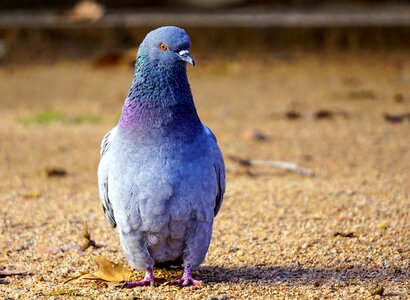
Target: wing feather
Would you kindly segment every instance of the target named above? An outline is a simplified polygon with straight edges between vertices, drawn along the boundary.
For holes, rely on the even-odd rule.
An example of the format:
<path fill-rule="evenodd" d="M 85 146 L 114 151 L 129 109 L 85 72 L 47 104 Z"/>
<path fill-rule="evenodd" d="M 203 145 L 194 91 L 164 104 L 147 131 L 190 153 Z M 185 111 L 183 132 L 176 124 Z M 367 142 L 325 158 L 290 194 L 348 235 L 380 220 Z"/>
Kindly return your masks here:
<path fill-rule="evenodd" d="M 100 200 L 102 204 L 103 210 L 107 220 L 108 220 L 112 227 L 116 227 L 116 222 L 114 216 L 114 212 L 110 201 L 108 195 L 108 169 L 110 153 L 109 152 L 111 144 L 112 138 L 115 135 L 117 128 L 115 127 L 105 135 L 102 141 L 101 146 L 100 152 L 101 158 L 100 163 L 98 169 L 98 179 Z"/>
<path fill-rule="evenodd" d="M 203 124 L 203 126 L 207 134 L 213 139 L 214 143 L 214 161 L 213 163 L 216 175 L 217 183 L 217 187 L 218 189 L 215 201 L 214 216 L 218 214 L 222 204 L 224 195 L 226 188 L 226 177 L 224 161 L 222 153 L 218 145 L 217 144 L 217 140 L 215 136 L 211 130 L 207 126 Z"/>

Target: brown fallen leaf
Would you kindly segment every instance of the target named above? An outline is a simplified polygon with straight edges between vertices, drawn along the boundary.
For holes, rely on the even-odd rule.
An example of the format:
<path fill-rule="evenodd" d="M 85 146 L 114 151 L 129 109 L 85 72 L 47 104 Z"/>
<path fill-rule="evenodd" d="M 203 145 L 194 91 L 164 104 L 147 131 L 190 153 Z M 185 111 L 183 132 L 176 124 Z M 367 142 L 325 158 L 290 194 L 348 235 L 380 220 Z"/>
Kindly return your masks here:
<path fill-rule="evenodd" d="M 90 247 L 99 248 L 100 248 L 92 238 L 91 240 L 91 236 L 88 225 L 85 221 L 83 229 L 81 242 L 79 244 L 79 248 L 83 251 L 84 251 Z"/>
<path fill-rule="evenodd" d="M 78 274 L 74 276 L 73 276 L 64 282 L 65 283 L 72 282 L 70 281 L 75 281 L 79 279 L 83 276 L 87 274 L 91 275 L 89 273 L 85 272 L 81 271 L 83 272 L 81 272 Z"/>
<path fill-rule="evenodd" d="M 112 262 L 102 257 L 92 255 L 93 260 L 94 260 L 98 267 L 97 271 L 96 276 L 101 278 L 107 281 L 115 282 L 119 282 L 130 279 L 131 272 L 120 264 Z"/>
<path fill-rule="evenodd" d="M 65 281 L 64 283 L 69 283 L 67 282 L 75 281 L 83 279 L 92 280 L 102 280 L 102 279 L 92 274 L 85 272 L 80 272 L 80 274 L 74 276 Z"/>
<path fill-rule="evenodd" d="M 95 273 L 89 273 L 83 272 L 78 275 L 71 278 L 63 283 L 67 283 L 72 281 L 76 282 L 80 280 L 90 280 L 102 282 L 107 285 L 119 285 L 120 283 L 129 279 L 131 275 L 131 272 L 120 264 L 111 261 L 99 256 L 91 255 L 92 258 L 96 264 L 98 269 Z"/>
<path fill-rule="evenodd" d="M 0 271 L 0 277 L 5 277 L 9 276 L 18 275 L 26 274 L 28 272 L 24 270 L 3 270 L 5 271 Z"/>

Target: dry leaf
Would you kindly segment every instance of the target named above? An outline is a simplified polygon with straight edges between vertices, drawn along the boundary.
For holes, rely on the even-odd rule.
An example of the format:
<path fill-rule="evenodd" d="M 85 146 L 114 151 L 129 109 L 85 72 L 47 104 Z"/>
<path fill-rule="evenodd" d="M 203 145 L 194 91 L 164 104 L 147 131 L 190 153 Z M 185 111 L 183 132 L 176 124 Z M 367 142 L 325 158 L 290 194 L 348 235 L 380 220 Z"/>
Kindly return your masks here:
<path fill-rule="evenodd" d="M 91 239 L 91 234 L 90 234 L 88 225 L 85 221 L 83 229 L 81 242 L 79 244 L 79 248 L 84 251 L 90 247 L 99 248 L 99 247 L 93 239 Z"/>
<path fill-rule="evenodd" d="M 92 274 L 85 272 L 79 272 L 81 273 L 77 275 L 70 278 L 63 283 L 67 283 L 73 281 L 79 280 L 84 278 L 93 276 Z M 96 278 L 95 276 L 94 278 Z"/>
<path fill-rule="evenodd" d="M 94 260 L 98 267 L 98 269 L 95 275 L 100 278 L 107 281 L 114 282 L 120 282 L 125 280 L 129 280 L 131 273 L 131 272 L 120 264 L 115 263 L 108 260 L 102 257 L 92 255 L 93 260 Z"/>
<path fill-rule="evenodd" d="M 102 282 L 108 285 L 116 285 L 124 281 L 129 280 L 130 276 L 131 276 L 131 272 L 120 264 L 111 261 L 99 256 L 92 255 L 91 257 L 97 265 L 98 269 L 95 274 L 83 272 L 78 275 L 71 278 L 64 283 L 67 283 L 73 281 L 86 280 L 90 280 Z"/>
<path fill-rule="evenodd" d="M 39 191 L 31 191 L 33 192 L 29 192 L 22 194 L 23 198 L 28 199 L 36 199 L 40 198 L 41 194 L 41 192 Z"/>
<path fill-rule="evenodd" d="M 7 271 L 0 271 L 0 277 L 5 277 L 9 276 L 18 275 L 26 274 L 27 272 L 28 271 L 20 270 L 11 270 Z"/>

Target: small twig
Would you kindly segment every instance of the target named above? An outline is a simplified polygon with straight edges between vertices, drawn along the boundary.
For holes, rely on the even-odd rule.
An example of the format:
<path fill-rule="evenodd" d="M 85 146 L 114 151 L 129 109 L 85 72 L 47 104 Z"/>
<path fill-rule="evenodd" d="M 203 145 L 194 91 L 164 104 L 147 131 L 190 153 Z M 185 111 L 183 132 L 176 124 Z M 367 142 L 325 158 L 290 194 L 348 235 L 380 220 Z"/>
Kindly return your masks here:
<path fill-rule="evenodd" d="M 302 167 L 290 162 L 284 161 L 263 160 L 250 160 L 250 164 L 251 166 L 260 167 L 268 167 L 290 171 L 304 175 L 311 176 L 315 175 L 315 174 L 312 170 Z"/>
<path fill-rule="evenodd" d="M 0 271 L 0 277 L 4 277 L 18 275 L 22 275 L 27 273 L 27 271 L 23 270 L 8 270 L 10 271 L 4 270 L 6 271 Z"/>
<path fill-rule="evenodd" d="M 335 237 L 339 236 L 344 237 L 351 238 L 355 237 L 355 236 L 354 232 L 346 232 L 348 233 L 340 232 L 336 232 L 332 235 Z"/>
<path fill-rule="evenodd" d="M 293 163 L 284 161 L 262 160 L 253 160 L 245 159 L 235 156 L 231 155 L 227 156 L 233 161 L 239 164 L 240 166 L 248 168 L 251 167 L 267 167 L 285 170 L 294 172 L 303 175 L 309 176 L 313 176 L 315 175 L 314 171 L 311 170 L 303 167 L 301 167 Z"/>

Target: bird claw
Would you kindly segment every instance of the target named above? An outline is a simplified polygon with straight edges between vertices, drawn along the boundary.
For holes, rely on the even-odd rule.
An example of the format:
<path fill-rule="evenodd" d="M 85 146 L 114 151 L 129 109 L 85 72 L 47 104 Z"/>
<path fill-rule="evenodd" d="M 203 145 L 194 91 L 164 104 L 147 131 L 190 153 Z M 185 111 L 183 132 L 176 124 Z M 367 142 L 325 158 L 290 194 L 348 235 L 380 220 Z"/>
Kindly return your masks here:
<path fill-rule="evenodd" d="M 122 284 L 121 288 L 132 288 L 146 286 L 150 286 L 150 285 L 155 282 L 150 281 L 152 280 L 143 279 L 139 281 L 126 281 Z"/>
<path fill-rule="evenodd" d="M 167 281 L 163 278 L 154 278 L 154 280 L 145 278 L 139 281 L 126 281 L 122 284 L 121 288 L 131 288 L 147 286 L 155 286 L 155 283 L 162 284 Z"/>
<path fill-rule="evenodd" d="M 166 285 L 170 285 L 183 287 L 187 287 L 192 286 L 200 288 L 204 286 L 204 285 L 203 281 L 199 280 L 196 280 L 192 278 L 179 278 L 181 279 L 171 281 L 166 283 Z"/>

